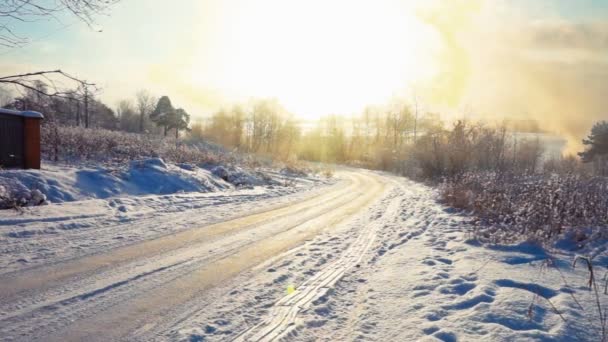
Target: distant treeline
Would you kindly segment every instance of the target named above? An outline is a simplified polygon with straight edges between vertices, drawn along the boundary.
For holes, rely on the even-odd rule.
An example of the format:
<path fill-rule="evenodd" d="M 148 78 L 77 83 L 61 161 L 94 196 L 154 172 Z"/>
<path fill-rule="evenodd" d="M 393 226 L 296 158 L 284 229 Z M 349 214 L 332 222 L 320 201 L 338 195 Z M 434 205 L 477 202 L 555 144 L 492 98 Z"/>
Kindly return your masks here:
<path fill-rule="evenodd" d="M 580 156 L 555 157 L 548 160 L 543 155 L 544 147 L 538 139 L 523 139 L 513 132 L 542 132 L 542 126 L 532 121 L 513 121 L 496 124 L 473 123 L 462 120 L 449 124 L 442 122 L 438 114 L 419 110 L 418 105 L 396 100 L 384 106 L 369 106 L 360 115 L 348 118 L 337 115 L 324 116 L 310 127 L 305 127 L 276 100 L 262 99 L 216 111 L 206 120 L 190 124 L 190 116 L 184 109 L 174 108 L 168 96 L 157 98 L 146 91 L 139 91 L 132 100 L 121 100 L 114 110 L 85 90 L 77 89 L 63 97 L 45 97 L 38 91 L 25 89 L 17 98 L 0 93 L 3 107 L 24 110 L 36 110 L 45 113 L 45 124 L 99 128 L 157 135 L 188 135 L 190 141 L 211 141 L 240 152 L 260 154 L 281 160 L 304 160 L 355 165 L 394 172 L 415 177 L 435 180 L 447 177 L 453 177 L 469 172 L 483 171 L 526 174 L 544 171 L 558 172 L 583 172 L 604 175 L 608 174 L 606 163 L 608 148 L 608 125 L 600 122 L 585 142 L 589 149 Z M 37 86 L 44 92 L 46 85 L 41 81 Z"/>
<path fill-rule="evenodd" d="M 79 87 L 72 90 L 62 91 L 60 95 L 48 96 L 43 95 L 51 93 L 49 85 L 41 81 L 35 81 L 31 89 L 27 88 L 23 89 L 19 96 L 13 97 L 10 92 L 0 88 L 0 107 L 19 110 L 31 110 L 43 113 L 45 117 L 43 124 L 51 124 L 89 128 L 99 128 L 136 133 L 161 134 L 165 135 L 172 134 L 179 137 L 179 132 L 188 130 L 190 116 L 183 108 L 174 108 L 168 96 L 157 98 L 144 90 L 137 92 L 133 100 L 127 99 L 119 101 L 115 109 L 113 109 L 94 96 L 96 95 L 85 87 Z"/>

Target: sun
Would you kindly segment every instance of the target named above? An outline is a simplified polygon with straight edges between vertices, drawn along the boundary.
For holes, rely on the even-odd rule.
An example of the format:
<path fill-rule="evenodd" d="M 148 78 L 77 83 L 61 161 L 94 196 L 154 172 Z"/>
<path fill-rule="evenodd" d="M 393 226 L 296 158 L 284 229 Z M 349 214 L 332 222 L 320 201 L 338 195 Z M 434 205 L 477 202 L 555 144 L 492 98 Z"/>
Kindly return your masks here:
<path fill-rule="evenodd" d="M 215 14 L 213 32 L 206 32 L 196 60 L 201 62 L 193 66 L 192 76 L 199 85 L 215 88 L 235 98 L 260 97 L 275 97 L 289 110 L 299 116 L 311 119 L 330 113 L 349 114 L 360 112 L 365 105 L 384 102 L 390 97 L 404 93 L 414 83 L 433 76 L 433 50 L 437 43 L 436 33 L 416 17 L 415 4 L 402 1 L 345 1 L 227 0 Z"/>

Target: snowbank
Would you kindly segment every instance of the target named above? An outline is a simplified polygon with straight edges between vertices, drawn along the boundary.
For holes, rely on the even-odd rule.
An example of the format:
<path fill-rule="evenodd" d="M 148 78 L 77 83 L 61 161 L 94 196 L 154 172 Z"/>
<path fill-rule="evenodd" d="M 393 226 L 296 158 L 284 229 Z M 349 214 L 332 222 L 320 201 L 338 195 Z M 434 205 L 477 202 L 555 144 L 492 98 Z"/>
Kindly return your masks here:
<path fill-rule="evenodd" d="M 278 185 L 279 183 L 268 175 L 262 172 L 248 172 L 238 167 L 232 166 L 225 167 L 223 166 L 216 166 L 211 169 L 211 172 L 217 177 L 236 186 L 250 186 L 273 185 Z"/>
<path fill-rule="evenodd" d="M 209 169 L 191 164 L 168 164 L 158 157 L 133 161 L 126 166 L 117 168 L 105 167 L 71 167 L 48 164 L 44 165 L 43 170 L 0 170 L 0 197 L 14 198 L 23 205 L 36 205 L 48 201 L 54 203 L 90 199 L 102 199 L 119 196 L 175 194 L 182 192 L 209 192 L 226 190 L 241 187 L 270 186 L 285 184 L 287 179 L 294 176 L 271 172 L 252 171 L 233 166 L 216 165 Z"/>

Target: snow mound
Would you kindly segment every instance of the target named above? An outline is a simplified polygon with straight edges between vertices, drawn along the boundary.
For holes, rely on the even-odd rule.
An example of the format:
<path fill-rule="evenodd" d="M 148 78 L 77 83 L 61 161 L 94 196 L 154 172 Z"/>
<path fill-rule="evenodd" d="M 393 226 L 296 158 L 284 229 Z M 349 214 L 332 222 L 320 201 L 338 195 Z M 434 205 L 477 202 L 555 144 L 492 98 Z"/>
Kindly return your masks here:
<path fill-rule="evenodd" d="M 208 171 L 191 165 L 190 170 L 183 165 L 179 166 L 165 164 L 163 160 L 159 158 L 132 161 L 129 168 L 121 177 L 128 180 L 127 191 L 130 194 L 168 194 L 180 192 L 206 192 L 224 190 L 232 187 L 231 185 L 216 177 Z"/>
<path fill-rule="evenodd" d="M 36 189 L 31 190 L 25 186 L 20 182 L 13 182 L 10 178 L 0 177 L 0 209 L 11 208 L 17 206 L 31 206 L 45 204 L 47 203 L 47 198 L 42 192 Z"/>
<path fill-rule="evenodd" d="M 54 165 L 45 165 L 43 170 L 6 170 L 0 171 L 0 185 L 5 193 L 27 203 L 39 204 L 47 200 L 51 202 L 63 202 L 95 198 L 102 199 L 116 196 L 129 195 L 159 195 L 183 192 L 207 192 L 234 189 L 233 185 L 215 176 L 207 170 L 195 166 L 187 167 L 168 164 L 159 158 L 132 161 L 128 166 L 116 169 L 104 167 L 66 167 Z"/>
<path fill-rule="evenodd" d="M 217 177 L 236 186 L 244 187 L 271 185 L 279 184 L 269 176 L 261 172 L 248 172 L 238 167 L 232 166 L 225 167 L 223 166 L 215 166 L 210 171 Z"/>
<path fill-rule="evenodd" d="M 91 199 L 102 199 L 121 196 L 159 195 L 194 192 L 209 192 L 266 186 L 270 188 L 274 186 L 296 186 L 319 181 L 317 178 L 304 175 L 288 174 L 271 170 L 251 170 L 231 165 L 196 165 L 187 163 L 171 164 L 160 158 L 149 158 L 131 161 L 128 165 L 118 166 L 62 166 L 55 164 L 45 164 L 42 170 L 0 170 L 0 198 L 18 199 L 20 205 L 36 205 L 49 202 L 57 203 Z"/>

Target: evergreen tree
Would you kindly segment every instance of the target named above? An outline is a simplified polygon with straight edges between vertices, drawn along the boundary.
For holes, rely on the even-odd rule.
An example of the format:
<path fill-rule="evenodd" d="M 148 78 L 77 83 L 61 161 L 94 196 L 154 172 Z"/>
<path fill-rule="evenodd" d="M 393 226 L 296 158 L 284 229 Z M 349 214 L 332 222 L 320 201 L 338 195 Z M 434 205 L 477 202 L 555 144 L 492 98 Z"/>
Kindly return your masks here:
<path fill-rule="evenodd" d="M 179 131 L 187 129 L 190 120 L 190 116 L 184 109 L 180 108 L 176 109 L 170 117 L 171 121 L 170 128 L 172 128 L 176 130 L 176 140 L 179 136 Z"/>
<path fill-rule="evenodd" d="M 608 122 L 602 121 L 595 124 L 592 128 L 591 133 L 588 138 L 583 140 L 583 144 L 587 146 L 586 151 L 579 153 L 584 163 L 585 162 L 591 162 L 602 156 L 608 154 Z"/>
<path fill-rule="evenodd" d="M 578 153 L 584 163 L 588 163 L 593 162 L 595 170 L 599 175 L 608 175 L 608 122 L 604 121 L 596 123 L 592 128 L 591 133 L 588 138 L 583 140 L 583 144 L 587 146 L 584 152 Z"/>
<path fill-rule="evenodd" d="M 154 111 L 150 114 L 150 118 L 156 125 L 164 128 L 164 135 L 166 136 L 168 131 L 172 126 L 173 117 L 175 114 L 175 110 L 172 105 L 171 101 L 168 96 L 162 96 L 159 100 Z"/>

